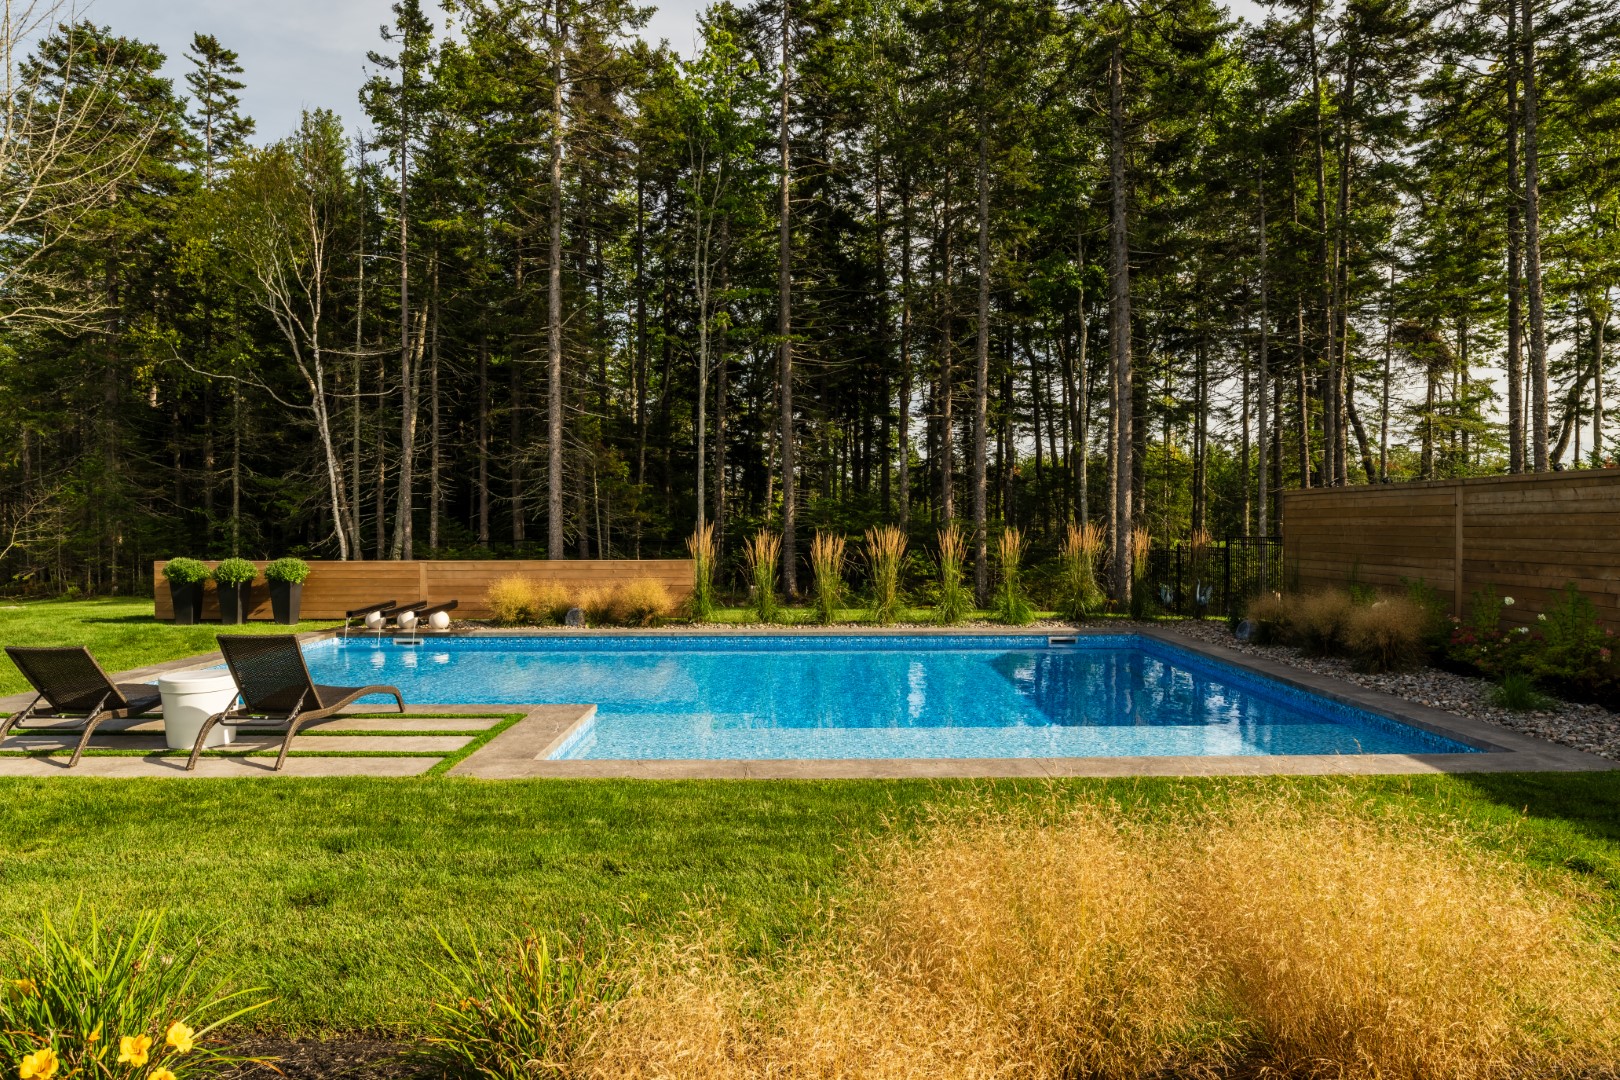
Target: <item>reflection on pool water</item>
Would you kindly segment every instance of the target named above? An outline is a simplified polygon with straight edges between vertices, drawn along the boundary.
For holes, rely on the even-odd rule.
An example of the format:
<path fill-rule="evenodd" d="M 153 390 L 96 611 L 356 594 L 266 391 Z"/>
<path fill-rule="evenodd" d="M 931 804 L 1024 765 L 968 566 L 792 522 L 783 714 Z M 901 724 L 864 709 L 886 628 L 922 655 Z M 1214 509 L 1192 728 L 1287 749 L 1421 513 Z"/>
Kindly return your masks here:
<path fill-rule="evenodd" d="M 317 682 L 397 684 L 411 703 L 596 703 L 598 714 L 553 756 L 578 759 L 697 759 L 988 758 L 1478 752 L 1468 746 L 1295 688 L 1150 638 L 1128 635 L 1080 636 L 1074 645 L 1049 645 L 1045 637 L 900 635 L 871 636 L 674 636 L 482 637 L 427 639 L 414 646 L 370 638 L 317 643 L 305 651 Z"/>

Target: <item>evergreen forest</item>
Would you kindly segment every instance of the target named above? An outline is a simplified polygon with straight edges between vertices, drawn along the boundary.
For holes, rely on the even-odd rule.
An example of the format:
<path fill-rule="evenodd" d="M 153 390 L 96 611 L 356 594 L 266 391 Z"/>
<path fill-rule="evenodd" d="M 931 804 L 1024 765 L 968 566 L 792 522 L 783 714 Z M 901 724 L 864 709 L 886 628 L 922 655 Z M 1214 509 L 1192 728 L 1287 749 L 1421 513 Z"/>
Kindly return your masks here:
<path fill-rule="evenodd" d="M 152 559 L 174 556 L 633 558 L 682 555 L 692 531 L 711 525 L 729 566 L 756 529 L 781 533 L 783 586 L 803 589 L 810 534 L 898 524 L 921 543 L 959 522 L 982 596 L 988 539 L 1010 524 L 1048 555 L 1077 521 L 1165 541 L 1277 534 L 1283 489 L 1614 465 L 1612 313 L 1620 277 L 1620 11 L 1604 0 L 1280 0 L 1243 20 L 1211 0 L 723 0 L 706 9 L 691 57 L 643 39 L 649 9 L 612 0 L 399 0 L 374 42 L 361 100 L 307 111 L 295 131 L 259 131 L 238 97 L 250 78 L 229 43 L 199 32 L 172 81 L 159 48 L 120 28 L 41 3 L 5 21 L 0 171 L 0 584 L 16 593 L 149 591 Z M 1116 543 L 1113 580 L 1128 580 L 1131 545 Z"/>

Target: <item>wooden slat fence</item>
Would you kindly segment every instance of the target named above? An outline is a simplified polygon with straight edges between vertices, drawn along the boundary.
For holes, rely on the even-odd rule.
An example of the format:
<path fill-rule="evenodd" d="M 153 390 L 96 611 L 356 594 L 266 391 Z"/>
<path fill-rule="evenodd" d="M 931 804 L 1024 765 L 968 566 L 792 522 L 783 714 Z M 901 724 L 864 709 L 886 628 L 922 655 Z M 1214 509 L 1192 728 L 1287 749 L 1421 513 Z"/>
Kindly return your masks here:
<path fill-rule="evenodd" d="M 1580 470 L 1571 472 L 1288 491 L 1283 494 L 1284 572 L 1289 589 L 1358 583 L 1381 587 L 1398 588 L 1403 580 L 1423 579 L 1449 600 L 1457 614 L 1465 614 L 1470 594 L 1489 585 L 1516 602 L 1506 615 L 1513 621 L 1532 621 L 1556 592 L 1572 581 L 1593 601 L 1606 624 L 1620 624 L 1620 470 Z"/>
<path fill-rule="evenodd" d="M 559 582 L 571 590 L 606 587 L 647 576 L 662 582 L 677 602 L 685 600 L 692 588 L 694 571 L 691 559 L 653 560 L 520 560 L 310 561 L 311 572 L 302 589 L 302 616 L 307 619 L 341 619 L 346 611 L 390 599 L 403 603 L 421 599 L 436 603 L 459 600 L 455 616 L 474 619 L 488 616 L 482 600 L 491 581 L 514 574 Z M 160 620 L 173 619 L 172 599 L 161 572 L 166 560 L 153 563 L 155 615 Z M 252 585 L 250 619 L 271 619 L 268 586 L 261 577 Z M 204 619 L 218 619 L 219 611 L 213 585 L 209 582 L 204 597 Z M 261 574 L 266 562 L 257 561 Z"/>

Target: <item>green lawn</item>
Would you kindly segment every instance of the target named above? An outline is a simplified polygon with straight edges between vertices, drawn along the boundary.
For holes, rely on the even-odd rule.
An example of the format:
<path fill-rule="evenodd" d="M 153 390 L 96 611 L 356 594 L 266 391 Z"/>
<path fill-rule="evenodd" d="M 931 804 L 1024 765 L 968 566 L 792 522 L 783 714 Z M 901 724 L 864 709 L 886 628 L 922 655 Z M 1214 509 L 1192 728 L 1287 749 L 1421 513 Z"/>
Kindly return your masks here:
<path fill-rule="evenodd" d="M 1281 786 L 1312 796 L 1347 789 L 1388 810 L 1448 822 L 1529 865 L 1575 871 L 1594 918 L 1620 931 L 1620 773 L 1467 778 L 1147 780 L 1041 782 L 733 782 L 380 780 L 171 781 L 0 780 L 0 802 L 9 807 L 0 841 L 0 926 L 27 926 L 43 908 L 60 919 L 79 903 L 112 920 L 146 909 L 166 909 L 179 927 L 209 934 L 213 973 L 268 987 L 277 999 L 260 1023 L 305 1032 L 388 1028 L 421 1013 L 438 933 L 493 942 L 504 929 L 564 930 L 595 939 L 688 932 L 694 921 L 720 932 L 733 949 L 769 958 L 783 944 L 817 932 L 825 901 L 843 887 L 850 862 L 873 838 L 911 829 L 939 804 L 1043 802 L 1101 793 L 1132 815 L 1183 800 L 1222 800 Z"/>
<path fill-rule="evenodd" d="M 258 1023 L 308 1033 L 386 1029 L 421 1014 L 438 933 L 493 942 L 506 930 L 564 930 L 597 941 L 688 933 L 695 924 L 714 930 L 735 951 L 765 957 L 820 930 L 827 900 L 848 887 L 851 865 L 874 840 L 908 834 L 944 805 L 1016 805 L 1102 796 L 1133 816 L 1189 800 L 1215 803 L 1282 788 L 1312 798 L 1347 790 L 1379 810 L 1446 824 L 1575 890 L 1594 920 L 1620 933 L 1620 773 L 1462 777 L 1072 780 L 1059 782 L 653 782 L 624 780 L 487 782 L 447 778 L 225 781 L 53 779 L 0 781 L 0 927 L 27 928 L 46 910 L 60 920 L 79 905 L 115 922 L 142 910 L 165 909 L 177 927 L 209 936 L 210 974 L 268 987 L 277 1000 Z M 208 649 L 213 627 L 167 627 L 150 622 L 150 602 L 114 600 L 0 607 L 0 640 L 87 642 L 112 670 Z"/>
<path fill-rule="evenodd" d="M 155 620 L 151 598 L 118 597 L 92 600 L 0 601 L 0 645 L 87 645 L 109 673 L 216 650 L 215 638 L 222 628 L 217 624 L 178 626 Z M 325 629 L 339 622 L 304 622 L 293 628 L 264 621 L 229 627 L 229 632 L 271 633 Z M 25 691 L 29 687 L 9 661 L 0 661 L 0 695 Z"/>

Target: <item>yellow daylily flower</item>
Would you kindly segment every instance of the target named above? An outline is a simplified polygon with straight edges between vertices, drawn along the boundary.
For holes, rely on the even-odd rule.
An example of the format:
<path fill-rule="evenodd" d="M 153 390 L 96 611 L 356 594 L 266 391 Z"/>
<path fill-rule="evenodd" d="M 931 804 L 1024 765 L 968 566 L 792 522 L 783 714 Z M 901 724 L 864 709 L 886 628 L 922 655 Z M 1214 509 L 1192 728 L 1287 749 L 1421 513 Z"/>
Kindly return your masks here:
<path fill-rule="evenodd" d="M 102 1036 L 102 1026 L 99 1022 L 96 1027 L 86 1038 L 87 1044 L 93 1044 L 99 1041 Z"/>
<path fill-rule="evenodd" d="M 181 1054 L 188 1053 L 194 1048 L 195 1030 L 180 1021 L 175 1021 L 169 1027 L 166 1034 L 167 1044 Z"/>
<path fill-rule="evenodd" d="M 147 1063 L 152 1040 L 150 1036 L 143 1034 L 135 1036 L 125 1036 L 120 1039 L 120 1054 L 117 1062 L 131 1064 L 137 1067 L 143 1066 Z"/>
<path fill-rule="evenodd" d="M 176 1080 L 175 1075 L 171 1070 L 163 1067 L 157 1067 L 148 1074 L 147 1080 Z"/>
<path fill-rule="evenodd" d="M 21 1080 L 49 1080 L 58 1070 L 60 1062 L 53 1049 L 46 1047 L 24 1057 L 21 1062 L 19 1071 Z"/>
<path fill-rule="evenodd" d="M 18 996 L 30 996 L 37 992 L 37 985 L 33 979 L 27 978 L 13 980 L 13 988 Z"/>

